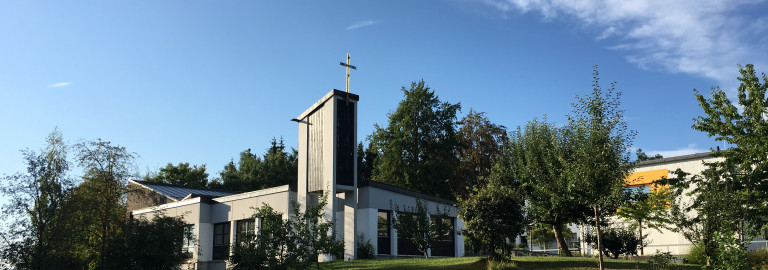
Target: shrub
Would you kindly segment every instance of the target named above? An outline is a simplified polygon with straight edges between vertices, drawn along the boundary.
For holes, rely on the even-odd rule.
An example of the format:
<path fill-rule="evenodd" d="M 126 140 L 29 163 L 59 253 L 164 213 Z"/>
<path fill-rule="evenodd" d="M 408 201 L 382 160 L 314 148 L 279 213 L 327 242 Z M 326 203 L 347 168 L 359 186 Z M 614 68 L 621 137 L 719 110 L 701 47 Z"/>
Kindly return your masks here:
<path fill-rule="evenodd" d="M 262 220 L 262 227 L 256 234 L 239 241 L 233 248 L 233 253 L 229 260 L 231 270 L 248 269 L 307 269 L 313 264 L 319 268 L 318 258 L 319 254 L 329 254 L 339 258 L 343 258 L 344 252 L 344 241 L 335 239 L 337 236 L 332 223 L 324 219 L 323 208 L 328 201 L 324 195 L 317 204 L 306 206 L 306 210 L 302 212 L 301 207 L 297 202 L 291 201 L 291 218 L 283 220 L 283 214 L 276 211 L 270 206 L 265 204 L 258 208 L 252 218 Z"/>
<path fill-rule="evenodd" d="M 658 249 L 655 254 L 650 257 L 648 261 L 651 267 L 651 269 L 662 270 L 672 269 L 672 265 L 674 258 L 670 252 L 660 252 Z"/>
<path fill-rule="evenodd" d="M 356 238 L 356 242 L 358 253 L 358 259 L 374 259 L 375 257 L 375 251 L 374 247 L 368 238 L 367 240 L 362 232 L 361 234 L 360 233 Z"/>
<path fill-rule="evenodd" d="M 748 261 L 750 266 L 754 268 L 763 269 L 768 269 L 768 249 L 762 248 L 760 248 L 760 249 L 748 252 Z"/>
<path fill-rule="evenodd" d="M 684 257 L 685 262 L 688 263 L 692 264 L 705 265 L 707 260 L 706 261 L 706 256 L 703 251 L 702 251 L 697 247 L 693 246 L 690 250 L 688 254 Z"/>
<path fill-rule="evenodd" d="M 748 269 L 747 253 L 746 249 L 739 239 L 734 235 L 736 234 L 729 232 L 723 233 L 715 232 L 714 238 L 717 243 L 715 267 L 715 269 Z"/>
<path fill-rule="evenodd" d="M 615 259 L 622 255 L 637 255 L 638 247 L 641 245 L 645 245 L 645 241 L 639 237 L 635 231 L 624 227 L 607 227 L 601 233 L 601 242 L 602 252 L 607 256 L 609 256 Z M 588 234 L 585 239 L 589 243 L 591 243 L 593 247 L 597 248 L 597 240 L 596 235 Z"/>

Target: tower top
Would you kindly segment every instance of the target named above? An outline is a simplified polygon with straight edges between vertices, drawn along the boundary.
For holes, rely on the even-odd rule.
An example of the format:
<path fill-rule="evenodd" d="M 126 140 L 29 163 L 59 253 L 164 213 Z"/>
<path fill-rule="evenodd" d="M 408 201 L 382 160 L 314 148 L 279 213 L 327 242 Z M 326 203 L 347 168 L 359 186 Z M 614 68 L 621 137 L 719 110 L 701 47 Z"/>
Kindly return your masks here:
<path fill-rule="evenodd" d="M 333 89 L 321 98 L 314 104 L 304 111 L 300 116 L 295 119 L 302 120 L 312 113 L 318 109 L 330 99 L 334 97 L 341 97 L 346 96 L 348 100 L 359 101 L 359 96 L 356 94 L 350 93 L 335 89 Z"/>

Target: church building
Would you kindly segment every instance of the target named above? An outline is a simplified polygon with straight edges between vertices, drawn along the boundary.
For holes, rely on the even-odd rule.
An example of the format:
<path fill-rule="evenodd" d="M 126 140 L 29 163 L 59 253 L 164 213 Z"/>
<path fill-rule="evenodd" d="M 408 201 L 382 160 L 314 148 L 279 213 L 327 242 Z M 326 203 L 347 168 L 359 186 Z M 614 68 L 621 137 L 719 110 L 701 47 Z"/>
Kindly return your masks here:
<path fill-rule="evenodd" d="M 296 186 L 288 185 L 241 193 L 224 192 L 131 180 L 129 186 L 134 190 L 145 191 L 128 193 L 128 209 L 133 218 L 148 218 L 161 213 L 167 216 L 182 217 L 195 239 L 186 240 L 183 248 L 194 254 L 189 265 L 195 269 L 226 269 L 230 243 L 235 243 L 239 235 L 258 232 L 261 221 L 252 218 L 256 208 L 267 204 L 287 218 L 291 210 L 291 201 L 297 201 L 301 206 L 316 203 L 323 194 L 329 199 L 324 212 L 326 220 L 333 221 L 338 237 L 343 238 L 345 246 L 344 260 L 357 259 L 356 236 L 362 235 L 373 244 L 376 254 L 381 257 L 416 256 L 422 255 L 408 239 L 399 238 L 396 230 L 392 227 L 393 207 L 414 207 L 418 200 L 426 203 L 430 212 L 438 208 L 448 210 L 451 231 L 429 252 L 432 256 L 460 257 L 464 255 L 464 238 L 456 232 L 463 230 L 463 223 L 457 216 L 456 202 L 435 197 L 374 181 L 358 181 L 355 145 L 357 141 L 357 106 L 360 96 L 333 89 L 294 120 L 298 125 L 299 138 L 298 155 L 298 182 Z M 324 257 L 320 260 L 332 259 Z"/>

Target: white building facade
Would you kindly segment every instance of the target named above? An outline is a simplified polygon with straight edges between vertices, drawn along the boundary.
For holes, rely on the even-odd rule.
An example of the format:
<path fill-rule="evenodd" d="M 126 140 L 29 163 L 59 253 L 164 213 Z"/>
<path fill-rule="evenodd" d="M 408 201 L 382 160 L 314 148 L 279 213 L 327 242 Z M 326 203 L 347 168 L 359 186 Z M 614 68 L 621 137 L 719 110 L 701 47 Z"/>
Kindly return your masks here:
<path fill-rule="evenodd" d="M 287 185 L 243 193 L 220 192 L 138 181 L 129 181 L 134 190 L 143 190 L 144 196 L 128 196 L 128 208 L 133 218 L 149 218 L 160 213 L 170 216 L 182 217 L 195 238 L 187 242 L 185 248 L 193 252 L 190 267 L 197 269 L 226 269 L 230 243 L 236 243 L 237 236 L 246 232 L 254 233 L 259 231 L 260 221 L 252 218 L 256 208 L 266 203 L 289 219 L 291 201 L 297 201 L 301 206 L 316 203 L 319 197 L 327 195 L 328 201 L 324 210 L 325 218 L 333 223 L 338 237 L 344 240 L 345 246 L 344 260 L 357 259 L 355 239 L 359 235 L 370 241 L 379 256 L 392 256 L 421 255 L 408 239 L 398 238 L 397 232 L 392 226 L 392 219 L 398 214 L 393 212 L 393 205 L 401 209 L 415 206 L 418 200 L 427 203 L 429 211 L 435 211 L 436 207 L 447 210 L 452 230 L 430 252 L 432 256 L 464 256 L 464 238 L 456 232 L 463 230 L 463 223 L 457 216 L 456 202 L 425 195 L 374 181 L 358 182 L 356 158 L 357 128 L 357 106 L 359 96 L 334 89 L 292 121 L 298 122 L 299 134 L 298 182 L 295 187 Z M 321 261 L 334 258 L 322 257 Z"/>
<path fill-rule="evenodd" d="M 653 182 L 662 178 L 669 179 L 677 177 L 674 172 L 679 169 L 691 175 L 687 176 L 699 175 L 707 168 L 704 162 L 714 162 L 722 159 L 711 156 L 711 152 L 700 153 L 680 156 L 657 159 L 638 162 L 634 170 L 627 178 L 625 182 L 625 187 L 630 188 L 637 188 L 646 192 L 652 192 L 659 188 L 668 188 L 660 186 L 654 186 Z M 655 229 L 643 228 L 643 235 L 646 235 L 649 243 L 644 249 L 644 255 L 653 255 L 657 250 L 661 252 L 669 252 L 674 255 L 684 255 L 689 253 L 693 245 L 690 241 L 686 239 L 682 233 L 677 233 L 667 229 L 656 230 Z M 581 248 L 583 253 L 590 255 L 597 255 L 596 251 L 590 245 L 581 240 Z M 685 205 L 692 203 L 692 198 L 688 196 L 683 196 L 679 202 Z M 622 224 L 628 225 L 628 222 L 614 217 L 612 221 Z M 588 226 L 581 229 L 582 236 L 589 228 Z"/>

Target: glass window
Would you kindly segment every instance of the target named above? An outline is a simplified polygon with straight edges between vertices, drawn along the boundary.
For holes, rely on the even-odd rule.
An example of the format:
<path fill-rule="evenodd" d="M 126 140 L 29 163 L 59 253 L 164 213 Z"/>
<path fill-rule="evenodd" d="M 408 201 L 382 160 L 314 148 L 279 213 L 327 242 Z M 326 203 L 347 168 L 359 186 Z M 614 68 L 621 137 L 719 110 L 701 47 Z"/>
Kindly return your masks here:
<path fill-rule="evenodd" d="M 387 211 L 380 211 L 379 210 L 377 219 L 378 227 L 377 225 L 378 231 L 378 236 L 381 237 L 389 237 L 390 235 L 389 216 L 389 212 Z"/>
<path fill-rule="evenodd" d="M 249 237 L 247 236 L 253 236 L 255 233 L 255 220 L 251 219 L 245 219 L 243 220 L 238 220 L 236 226 L 235 241 L 239 243 L 239 242 L 243 241 Z"/>
<path fill-rule="evenodd" d="M 439 219 L 435 216 L 431 216 L 430 219 L 431 226 L 434 228 L 438 228 L 444 231 L 438 240 L 445 241 L 453 241 L 453 219 L 449 217 L 447 218 Z M 442 222 L 441 224 L 438 222 Z"/>
<path fill-rule="evenodd" d="M 227 260 L 229 251 L 230 229 L 230 222 L 225 222 L 221 223 L 214 224 L 213 255 L 213 260 Z"/>
<path fill-rule="evenodd" d="M 182 251 L 185 253 L 194 253 L 195 251 L 195 225 L 186 225 L 183 229 L 183 240 Z"/>
<path fill-rule="evenodd" d="M 651 186 L 649 183 L 648 185 L 636 186 L 625 188 L 625 191 L 639 191 L 646 194 L 650 194 L 651 192 Z"/>

